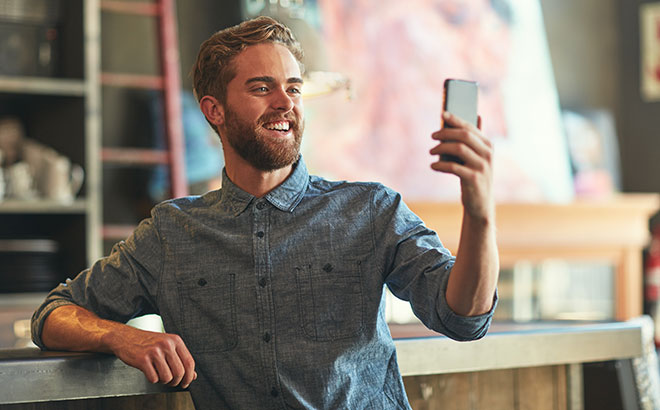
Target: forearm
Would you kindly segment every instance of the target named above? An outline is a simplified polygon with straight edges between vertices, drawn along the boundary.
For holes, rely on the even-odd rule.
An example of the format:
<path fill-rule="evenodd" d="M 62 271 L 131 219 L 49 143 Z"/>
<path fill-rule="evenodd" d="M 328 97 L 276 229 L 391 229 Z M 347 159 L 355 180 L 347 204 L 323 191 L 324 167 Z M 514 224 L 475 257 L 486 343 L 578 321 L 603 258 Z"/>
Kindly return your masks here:
<path fill-rule="evenodd" d="M 456 256 L 456 260 L 449 277 L 446 293 L 446 299 L 449 306 L 455 313 L 465 316 L 473 316 L 487 313 L 491 308 L 499 274 L 499 260 L 495 235 L 494 210 L 482 218 L 471 217 L 468 212 L 464 212 L 460 241 Z"/>
<path fill-rule="evenodd" d="M 102 319 L 91 312 L 77 305 L 65 305 L 57 308 L 50 313 L 44 323 L 41 335 L 41 340 L 46 347 L 53 350 L 86 351 L 112 353 L 111 336 L 125 330 L 128 326 L 124 324 Z"/>
<path fill-rule="evenodd" d="M 101 352 L 114 354 L 127 364 L 141 370 L 151 383 L 160 382 L 175 386 L 180 385 L 185 388 L 197 377 L 194 360 L 180 337 L 176 335 L 140 330 L 121 323 L 101 319 L 93 313 L 76 305 L 65 305 L 53 310 L 44 323 L 41 339 L 46 348 L 60 350 Z"/>

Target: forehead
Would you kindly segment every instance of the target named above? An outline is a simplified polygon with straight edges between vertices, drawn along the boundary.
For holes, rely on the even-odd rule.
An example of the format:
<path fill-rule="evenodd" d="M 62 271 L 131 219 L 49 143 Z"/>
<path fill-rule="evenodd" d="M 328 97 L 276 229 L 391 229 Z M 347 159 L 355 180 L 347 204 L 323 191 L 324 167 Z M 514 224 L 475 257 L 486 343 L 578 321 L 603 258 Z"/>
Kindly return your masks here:
<path fill-rule="evenodd" d="M 235 57 L 234 64 L 236 75 L 235 80 L 239 80 L 242 83 L 245 79 L 258 76 L 271 76 L 276 78 L 283 77 L 281 78 L 301 77 L 300 67 L 297 61 L 293 55 L 285 46 L 275 43 L 264 43 L 260 44 L 248 46 Z"/>

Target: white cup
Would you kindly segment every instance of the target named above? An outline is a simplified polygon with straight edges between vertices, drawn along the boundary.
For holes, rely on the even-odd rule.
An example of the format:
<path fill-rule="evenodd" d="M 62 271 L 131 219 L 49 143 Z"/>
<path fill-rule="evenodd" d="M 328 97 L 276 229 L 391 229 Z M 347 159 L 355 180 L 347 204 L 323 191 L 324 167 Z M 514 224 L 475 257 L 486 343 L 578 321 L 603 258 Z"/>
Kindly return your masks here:
<path fill-rule="evenodd" d="M 31 199 L 35 197 L 34 182 L 29 165 L 25 162 L 20 161 L 7 168 L 8 175 L 7 178 L 7 196 L 16 199 Z"/>
<path fill-rule="evenodd" d="M 84 178 L 84 172 L 82 167 L 76 164 L 72 164 L 70 160 L 53 149 L 36 141 L 27 138 L 24 143 L 22 152 L 24 161 L 29 164 L 31 172 L 34 178 L 34 187 L 41 197 L 48 200 L 67 203 L 73 201 L 81 188 Z"/>
<path fill-rule="evenodd" d="M 4 198 L 5 190 L 5 185 L 3 168 L 0 167 L 0 201 Z"/>
<path fill-rule="evenodd" d="M 84 172 L 82 167 L 76 164 L 72 164 L 68 158 L 58 154 L 59 155 L 48 155 L 44 164 L 44 168 L 46 172 L 42 174 L 44 181 L 42 188 L 44 198 L 61 202 L 71 202 L 77 195 L 82 185 L 84 178 Z"/>
<path fill-rule="evenodd" d="M 5 192 L 5 188 L 4 171 L 2 167 L 3 163 L 3 153 L 1 149 L 0 152 L 0 199 L 1 201 L 4 197 Z"/>

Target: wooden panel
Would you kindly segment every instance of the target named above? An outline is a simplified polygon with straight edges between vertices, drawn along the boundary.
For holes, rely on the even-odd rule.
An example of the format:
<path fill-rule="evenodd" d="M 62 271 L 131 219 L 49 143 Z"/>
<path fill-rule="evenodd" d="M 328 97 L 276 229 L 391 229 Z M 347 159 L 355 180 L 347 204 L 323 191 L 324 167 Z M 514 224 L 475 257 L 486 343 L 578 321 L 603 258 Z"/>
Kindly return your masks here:
<path fill-rule="evenodd" d="M 476 404 L 475 410 L 488 409 L 514 409 L 515 403 L 514 386 L 514 375 L 515 370 L 497 370 L 474 373 L 475 376 Z"/>
<path fill-rule="evenodd" d="M 0 410 L 115 410 L 119 409 L 124 410 L 195 410 L 194 406 L 188 392 L 179 392 L 175 393 L 169 393 L 149 395 L 124 397 L 119 397 L 96 399 L 58 401 L 52 402 L 0 405 Z"/>
<path fill-rule="evenodd" d="M 557 397 L 555 410 L 568 410 L 569 397 L 568 396 L 568 383 L 569 381 L 567 375 L 568 371 L 568 366 L 555 366 L 556 388 L 556 397 Z"/>
<path fill-rule="evenodd" d="M 650 235 L 648 228 L 648 218 L 660 208 L 660 197 L 656 194 L 620 194 L 601 200 L 590 200 L 584 199 L 566 204 L 542 203 L 498 203 L 496 209 L 496 217 L 498 244 L 504 248 L 515 248 L 542 247 L 548 249 L 556 247 L 609 246 L 644 246 Z M 462 217 L 462 206 L 458 203 L 410 202 L 409 207 L 431 228 L 436 230 L 445 244 L 451 249 L 455 249 L 458 243 Z"/>
<path fill-rule="evenodd" d="M 471 386 L 474 375 L 470 373 L 456 373 L 458 374 L 414 376 L 404 377 L 404 383 L 411 407 L 416 410 L 472 410 L 471 401 L 471 395 L 474 395 Z"/>
<path fill-rule="evenodd" d="M 643 279 L 641 274 L 634 274 L 633 272 L 640 271 L 640 267 L 643 265 L 641 248 L 630 247 L 624 249 L 622 259 L 616 270 L 615 285 L 616 298 L 617 302 L 615 308 L 615 319 L 621 321 L 640 316 L 642 314 L 643 298 Z"/>
<path fill-rule="evenodd" d="M 519 410 L 556 410 L 555 402 L 557 402 L 556 391 L 556 367 L 534 367 L 532 368 L 524 368 L 516 370 L 516 393 L 518 406 L 516 408 Z"/>
<path fill-rule="evenodd" d="M 416 410 L 567 410 L 567 365 L 549 366 L 464 373 L 404 377 L 404 382 L 411 406 Z"/>

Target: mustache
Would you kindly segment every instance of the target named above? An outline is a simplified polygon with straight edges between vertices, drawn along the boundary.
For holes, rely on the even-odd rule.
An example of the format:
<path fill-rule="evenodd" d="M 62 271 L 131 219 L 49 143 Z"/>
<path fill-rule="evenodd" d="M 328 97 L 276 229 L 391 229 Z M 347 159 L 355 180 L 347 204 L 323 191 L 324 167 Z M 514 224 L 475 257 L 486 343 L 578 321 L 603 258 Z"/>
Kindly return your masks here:
<path fill-rule="evenodd" d="M 262 115 L 257 121 L 259 127 L 260 127 L 267 123 L 285 120 L 290 123 L 290 128 L 297 129 L 299 128 L 300 119 L 292 112 L 288 112 L 283 115 L 278 113 L 271 113 Z"/>

